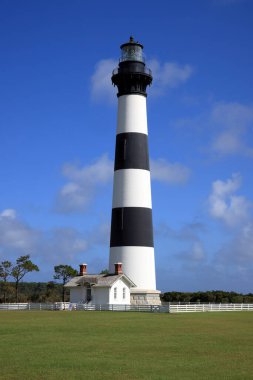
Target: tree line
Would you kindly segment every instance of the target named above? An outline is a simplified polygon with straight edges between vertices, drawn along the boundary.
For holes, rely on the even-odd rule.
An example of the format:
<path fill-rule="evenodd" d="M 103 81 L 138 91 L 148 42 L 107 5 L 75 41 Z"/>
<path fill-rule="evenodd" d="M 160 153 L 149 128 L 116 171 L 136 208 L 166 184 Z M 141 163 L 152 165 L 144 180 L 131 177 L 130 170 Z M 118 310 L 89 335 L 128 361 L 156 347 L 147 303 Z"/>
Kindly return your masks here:
<path fill-rule="evenodd" d="M 162 293 L 161 297 L 162 301 L 167 302 L 181 302 L 204 303 L 253 303 L 253 293 L 244 294 L 231 291 L 231 292 L 219 290 L 211 290 L 213 291 L 200 292 L 202 291 L 194 292 L 177 292 L 175 291 Z"/>
<path fill-rule="evenodd" d="M 200 292 L 167 292 L 162 294 L 161 298 L 163 302 L 177 302 L 208 303 L 253 303 L 253 293 L 244 294 L 235 292 L 227 292 L 219 290 L 214 291 Z M 64 301 L 69 301 L 69 290 L 63 287 L 63 282 L 57 283 L 53 280 L 48 282 L 21 282 L 19 285 L 19 302 L 39 302 L 37 303 L 58 302 L 63 301 L 63 291 L 64 293 Z M 15 291 L 15 283 L 8 282 L 9 287 L 6 302 L 16 302 Z M 4 295 L 3 282 L 0 282 L 0 303 L 4 303 Z"/>
<path fill-rule="evenodd" d="M 64 302 L 69 300 L 69 292 L 64 286 L 70 279 L 78 275 L 78 271 L 67 265 L 60 265 L 54 266 L 54 280 L 58 280 L 60 283 L 54 281 L 44 282 L 23 282 L 22 280 L 27 273 L 35 271 L 39 272 L 39 267 L 31 261 L 29 254 L 18 258 L 14 264 L 7 260 L 0 263 L 0 303 L 13 302 L 53 302 L 62 301 Z M 203 292 L 178 292 L 174 291 L 161 294 L 161 300 L 164 302 L 181 302 L 204 303 L 253 303 L 253 293 L 244 294 L 235 292 L 231 292 L 219 290 L 214 290 Z M 107 268 L 100 273 L 108 273 Z"/>
<path fill-rule="evenodd" d="M 49 281 L 48 283 L 25 283 L 21 281 L 28 272 L 39 271 L 39 267 L 30 260 L 30 255 L 19 256 L 14 265 L 8 260 L 0 262 L 0 303 L 13 302 L 54 302 L 62 300 L 64 303 L 66 295 L 66 290 L 64 286 L 67 281 L 79 273 L 69 265 L 60 265 L 54 266 L 54 279 L 62 282 L 58 284 L 53 281 Z M 14 281 L 10 281 L 11 277 Z"/>

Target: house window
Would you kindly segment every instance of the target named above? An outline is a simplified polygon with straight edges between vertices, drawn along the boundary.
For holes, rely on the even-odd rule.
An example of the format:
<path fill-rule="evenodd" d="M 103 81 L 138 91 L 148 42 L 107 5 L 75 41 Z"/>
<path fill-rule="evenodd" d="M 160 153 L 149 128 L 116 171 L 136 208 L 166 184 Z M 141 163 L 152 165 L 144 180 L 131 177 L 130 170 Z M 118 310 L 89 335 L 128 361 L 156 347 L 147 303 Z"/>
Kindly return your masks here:
<path fill-rule="evenodd" d="M 115 286 L 114 291 L 114 299 L 117 299 L 117 288 Z"/>
<path fill-rule="evenodd" d="M 124 286 L 123 291 L 123 299 L 127 298 L 126 297 L 126 288 Z"/>

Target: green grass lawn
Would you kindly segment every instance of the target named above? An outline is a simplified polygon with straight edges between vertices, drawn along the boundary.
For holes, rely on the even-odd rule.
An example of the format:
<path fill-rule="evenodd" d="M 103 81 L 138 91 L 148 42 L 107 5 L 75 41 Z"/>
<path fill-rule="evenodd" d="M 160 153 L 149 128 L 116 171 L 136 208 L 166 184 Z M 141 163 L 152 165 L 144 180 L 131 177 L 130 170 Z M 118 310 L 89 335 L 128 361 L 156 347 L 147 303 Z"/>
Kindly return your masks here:
<path fill-rule="evenodd" d="M 253 379 L 253 312 L 246 312 L 171 314 L 160 314 L 120 312 L 74 312 L 64 311 L 60 312 L 40 311 L 0 311 L 0 379 L 57 379 L 97 379 L 226 379 Z"/>

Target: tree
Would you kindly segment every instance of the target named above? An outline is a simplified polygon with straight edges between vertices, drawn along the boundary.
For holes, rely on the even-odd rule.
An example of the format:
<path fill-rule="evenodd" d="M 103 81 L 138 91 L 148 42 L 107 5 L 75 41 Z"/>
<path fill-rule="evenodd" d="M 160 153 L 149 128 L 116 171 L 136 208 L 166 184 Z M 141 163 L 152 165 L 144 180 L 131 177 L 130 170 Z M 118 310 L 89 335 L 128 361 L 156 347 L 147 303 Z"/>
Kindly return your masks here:
<path fill-rule="evenodd" d="M 62 287 L 61 285 L 56 283 L 53 281 L 49 281 L 46 285 L 46 289 L 45 298 L 47 301 L 52 302 L 60 301 L 62 298 Z"/>
<path fill-rule="evenodd" d="M 105 269 L 101 270 L 100 274 L 107 274 L 105 275 L 109 274 L 109 270 L 108 269 Z"/>
<path fill-rule="evenodd" d="M 72 278 L 78 275 L 78 271 L 72 268 L 71 266 L 67 265 L 59 265 L 54 267 L 55 274 L 53 279 L 62 280 L 63 289 L 62 290 L 62 301 L 65 302 L 65 289 L 64 285 Z"/>
<path fill-rule="evenodd" d="M 10 276 L 11 272 L 12 263 L 9 261 L 2 261 L 0 265 L 0 278 L 4 279 L 3 280 L 3 287 L 4 299 L 4 303 L 6 303 L 7 284 L 8 277 Z"/>
<path fill-rule="evenodd" d="M 22 278 L 28 273 L 34 271 L 39 271 L 39 269 L 37 265 L 33 263 L 30 259 L 30 255 L 26 255 L 24 256 L 20 256 L 16 261 L 16 265 L 12 268 L 11 272 L 11 276 L 15 279 L 16 301 L 17 303 L 18 301 L 18 290 L 19 284 Z"/>

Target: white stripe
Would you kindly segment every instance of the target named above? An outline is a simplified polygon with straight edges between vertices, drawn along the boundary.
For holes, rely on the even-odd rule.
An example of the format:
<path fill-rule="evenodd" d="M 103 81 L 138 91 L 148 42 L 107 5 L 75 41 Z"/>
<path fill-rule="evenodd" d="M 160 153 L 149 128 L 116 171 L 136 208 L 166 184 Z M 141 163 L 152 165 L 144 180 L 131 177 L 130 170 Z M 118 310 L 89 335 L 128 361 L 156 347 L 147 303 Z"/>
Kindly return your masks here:
<path fill-rule="evenodd" d="M 117 134 L 121 133 L 136 132 L 146 134 L 148 134 L 147 127 L 147 122 L 146 101 L 146 97 L 139 95 L 134 95 L 123 95 L 118 98 L 118 113 L 117 130 Z"/>
<path fill-rule="evenodd" d="M 140 247 L 127 246 L 123 247 L 110 247 L 110 256 L 109 269 L 110 273 L 114 273 L 114 263 L 121 262 L 123 271 L 135 284 L 139 289 L 145 289 L 156 290 L 155 268 L 154 253 L 154 248 L 150 247 Z"/>
<path fill-rule="evenodd" d="M 122 169 L 114 172 L 113 204 L 112 208 L 121 207 L 141 207 L 152 208 L 151 194 L 150 177 L 150 172 L 146 170 L 136 169 Z"/>

